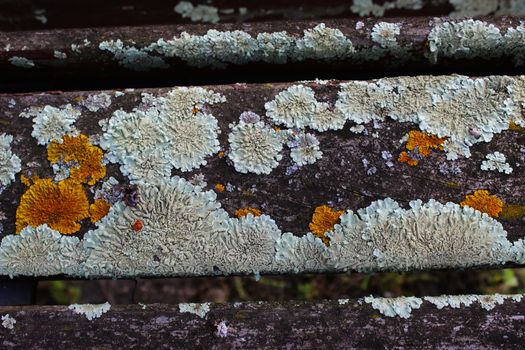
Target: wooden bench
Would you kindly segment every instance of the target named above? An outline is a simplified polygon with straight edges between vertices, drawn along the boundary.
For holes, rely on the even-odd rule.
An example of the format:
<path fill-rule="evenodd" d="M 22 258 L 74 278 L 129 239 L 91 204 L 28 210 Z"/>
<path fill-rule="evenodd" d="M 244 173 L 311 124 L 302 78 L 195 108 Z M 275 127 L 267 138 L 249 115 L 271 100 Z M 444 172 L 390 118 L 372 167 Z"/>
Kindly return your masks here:
<path fill-rule="evenodd" d="M 166 348 L 518 348 L 525 339 L 525 301 L 522 294 L 415 296 L 392 298 L 372 297 L 309 301 L 156 304 L 31 306 L 36 282 L 43 279 L 127 279 L 179 277 L 321 273 L 373 273 L 522 267 L 525 263 L 524 230 L 525 208 L 525 79 L 522 75 L 525 52 L 523 18 L 500 17 L 511 10 L 503 3 L 473 14 L 494 16 L 474 20 L 424 16 L 470 14 L 461 6 L 435 1 L 412 7 L 388 0 L 367 10 L 334 0 L 321 9 L 316 2 L 290 3 L 269 2 L 274 14 L 260 4 L 227 1 L 206 12 L 213 23 L 190 23 L 192 7 L 184 3 L 168 14 L 160 2 L 99 2 L 101 17 L 81 16 L 70 7 L 27 10 L 34 2 L 6 2 L 0 25 L 0 74 L 3 80 L 0 98 L 0 238 L 0 343 L 3 348 L 44 348 L 66 346 L 77 348 L 161 347 Z M 357 17 L 385 14 L 399 17 Z"/>

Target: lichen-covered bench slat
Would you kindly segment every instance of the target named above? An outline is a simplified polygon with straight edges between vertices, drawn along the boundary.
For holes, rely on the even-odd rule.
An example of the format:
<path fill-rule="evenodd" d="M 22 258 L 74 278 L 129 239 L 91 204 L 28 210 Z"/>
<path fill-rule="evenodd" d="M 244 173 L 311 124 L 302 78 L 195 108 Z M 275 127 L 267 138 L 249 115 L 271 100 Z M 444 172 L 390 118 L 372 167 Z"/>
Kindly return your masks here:
<path fill-rule="evenodd" d="M 248 25 L 240 24 L 202 24 L 72 29 L 0 33 L 0 72 L 4 83 L 13 85 L 20 90 L 29 83 L 48 88 L 58 79 L 65 86 L 73 83 L 94 86 L 107 86 L 116 81 L 125 84 L 169 85 L 174 83 L 195 84 L 236 82 L 240 76 L 245 81 L 289 81 L 320 77 L 361 77 L 365 71 L 377 77 L 403 72 L 408 74 L 460 71 L 477 75 L 491 73 L 508 74 L 523 66 L 525 32 L 519 18 L 495 17 L 480 19 L 453 20 L 449 18 L 411 17 L 382 19 L 344 19 L 316 21 L 280 22 L 260 22 Z"/>
<path fill-rule="evenodd" d="M 158 89 L 0 95 L 2 163 L 0 205 L 4 238 L 0 247 L 0 275 L 44 276 L 65 274 L 80 277 L 180 276 L 338 271 L 397 271 L 513 265 L 525 263 L 523 240 L 525 147 L 524 142 L 525 77 L 521 76 L 492 76 L 481 78 L 454 75 L 387 78 L 367 81 L 318 81 L 293 83 L 162 88 Z"/>
<path fill-rule="evenodd" d="M 93 0 L 88 4 L 77 2 L 50 0 L 3 0 L 1 4 L 0 30 L 14 30 L 91 27 L 103 26 L 199 23 L 249 22 L 265 20 L 288 20 L 325 18 L 404 15 L 408 16 L 425 15 L 439 16 L 448 15 L 455 17 L 495 15 L 525 15 L 525 10 L 519 6 L 520 1 L 476 0 L 465 1 L 451 0 L 417 0 L 401 1 L 391 0 L 374 2 L 369 0 L 324 0 L 322 5 L 314 1 L 294 0 L 283 1 L 269 0 L 262 2 L 235 0 L 215 1 L 213 4 L 206 0 L 180 1 L 169 1 L 155 0 L 146 2 L 138 0 L 116 0 L 109 2 L 101 0 Z"/>
<path fill-rule="evenodd" d="M 366 298 L 359 300 L 346 300 L 271 303 L 265 302 L 250 302 L 227 304 L 131 305 L 111 306 L 107 304 L 95 305 L 0 307 L 3 327 L 0 327 L 0 342 L 4 349 L 21 348 L 81 347 L 86 348 L 100 347 L 121 348 L 138 345 L 142 348 L 204 348 L 209 349 L 242 348 L 274 349 L 279 348 L 309 349 L 328 348 L 455 348 L 512 349 L 519 348 L 525 339 L 525 303 L 521 295 L 495 296 L 464 295 L 420 298 Z"/>

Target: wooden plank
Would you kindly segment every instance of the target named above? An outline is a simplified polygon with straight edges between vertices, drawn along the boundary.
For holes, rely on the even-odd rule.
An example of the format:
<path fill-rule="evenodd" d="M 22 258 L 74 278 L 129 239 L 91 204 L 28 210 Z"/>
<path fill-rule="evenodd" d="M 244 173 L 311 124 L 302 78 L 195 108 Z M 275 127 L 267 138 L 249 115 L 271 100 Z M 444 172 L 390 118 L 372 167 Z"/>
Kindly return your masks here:
<path fill-rule="evenodd" d="M 174 83 L 189 85 L 243 82 L 289 81 L 320 78 L 359 79 L 404 74 L 458 72 L 471 75 L 498 74 L 514 74 L 517 70 L 523 48 L 519 38 L 509 39 L 504 35 L 512 28 L 519 28 L 520 18 L 482 18 L 483 22 L 455 21 L 448 18 L 420 17 L 395 17 L 385 21 L 394 25 L 379 37 L 372 36 L 372 31 L 380 32 L 379 19 L 341 19 L 321 21 L 258 22 L 253 24 L 228 24 L 162 25 L 147 27 L 122 27 L 0 32 L 0 73 L 3 77 L 4 89 L 83 89 L 113 87 L 116 81 L 119 86 L 168 86 Z M 441 22 L 461 23 L 452 31 L 437 29 Z M 464 33 L 475 39 L 456 40 Z M 257 36 L 262 33 L 275 33 L 275 37 Z M 431 41 L 429 35 L 437 30 Z M 194 36 L 180 36 L 184 32 Z M 392 38 L 382 39 L 383 34 Z"/>
<path fill-rule="evenodd" d="M 123 266 L 89 272 L 90 277 L 99 275 L 115 277 L 197 275 L 208 274 L 297 272 L 395 270 L 414 270 L 430 268 L 460 268 L 476 266 L 499 266 L 504 262 L 523 263 L 522 250 L 519 239 L 523 236 L 523 194 L 525 190 L 522 180 L 525 167 L 523 130 L 509 122 L 520 115 L 505 116 L 497 102 L 501 96 L 519 101 L 524 81 L 517 77 L 493 77 L 477 80 L 477 84 L 486 84 L 486 92 L 475 94 L 468 86 L 475 81 L 466 77 L 451 76 L 436 78 L 428 77 L 382 80 L 382 84 L 391 84 L 402 91 L 418 91 L 416 99 L 403 101 L 365 112 L 371 119 L 360 127 L 351 115 L 343 130 L 322 132 L 310 128 L 306 130 L 318 139 L 323 156 L 313 164 L 297 167 L 288 150 L 294 147 L 293 142 L 281 151 L 282 158 L 268 174 L 241 173 L 239 163 L 235 163 L 229 138 L 233 127 L 243 112 L 250 111 L 257 114 L 267 125 L 264 130 L 271 130 L 270 126 L 280 127 L 284 131 L 275 131 L 293 139 L 298 130 L 283 128 L 282 124 L 268 116 L 265 104 L 295 84 L 267 84 L 208 86 L 209 90 L 224 97 L 226 102 L 200 106 L 216 121 L 221 132 L 218 137 L 220 153 L 204 155 L 205 165 L 183 170 L 180 163 L 171 170 L 172 174 L 202 185 L 204 190 L 214 191 L 220 204 L 230 217 L 234 217 L 238 209 L 253 207 L 272 218 L 265 221 L 272 228 L 268 230 L 279 236 L 284 232 L 291 232 L 299 236 L 312 229 L 309 224 L 317 207 L 328 205 L 335 211 L 354 210 L 366 224 L 368 229 L 360 228 L 352 240 L 356 244 L 373 232 L 383 232 L 390 223 L 407 220 L 397 228 L 387 228 L 394 234 L 401 234 L 399 243 L 376 237 L 379 241 L 360 248 L 368 258 L 353 260 L 343 254 L 352 248 L 340 245 L 343 250 L 335 255 L 343 265 L 324 262 L 323 245 L 311 245 L 304 241 L 306 251 L 285 248 L 287 243 L 280 247 L 288 256 L 296 250 L 302 257 L 316 263 L 294 266 L 269 267 L 261 268 L 253 262 L 246 264 L 242 254 L 254 259 L 257 251 L 251 246 L 242 246 L 247 252 L 227 253 L 235 250 L 235 242 L 229 242 L 217 252 L 207 254 L 188 266 L 167 262 L 163 263 L 166 270 L 158 269 L 159 255 L 147 253 L 143 261 L 135 257 Z M 153 113 L 151 104 L 160 103 L 169 91 L 176 96 L 182 89 L 147 89 L 145 90 L 107 91 L 105 96 L 100 92 L 63 92 L 36 94 L 0 95 L 0 122 L 3 127 L 2 132 L 15 136 L 11 149 L 21 160 L 21 172 L 16 174 L 16 181 L 6 187 L 0 197 L 0 209 L 5 215 L 2 237 L 15 233 L 15 215 L 23 194 L 29 189 L 20 180 L 21 175 L 27 177 L 54 178 L 54 174 L 46 153 L 46 147 L 39 145 L 31 134 L 43 137 L 35 133 L 32 118 L 18 117 L 24 111 L 42 116 L 58 107 L 71 103 L 70 113 L 79 115 L 75 125 L 77 131 L 89 136 L 94 143 L 104 134 L 98 122 L 112 117 L 115 121 L 120 110 L 132 111 L 135 107 Z M 441 125 L 458 127 L 451 135 L 451 147 L 466 147 L 462 140 L 462 133 L 487 131 L 493 119 L 472 119 L 471 108 L 477 108 L 496 118 L 508 118 L 500 130 L 496 127 L 491 143 L 479 142 L 461 152 L 471 151 L 472 155 L 468 158 L 460 155 L 456 161 L 446 160 L 447 154 L 438 147 L 427 157 L 412 153 L 419 161 L 418 166 L 411 166 L 398 160 L 402 152 L 407 152 L 405 135 L 410 131 L 418 131 L 422 124 L 415 119 L 410 122 L 400 122 L 377 115 L 377 111 L 394 116 L 399 108 L 409 108 L 413 105 L 425 112 L 425 120 L 433 126 L 430 130 L 437 130 Z M 302 82 L 314 92 L 317 103 L 328 103 L 328 108 L 332 109 L 344 98 L 337 93 L 344 89 L 340 81 L 320 82 Z M 464 211 L 458 205 L 478 190 L 488 190 L 494 203 L 488 205 L 497 211 L 495 220 L 481 213 Z M 175 214 L 160 208 L 151 212 L 132 215 L 126 230 L 135 230 L 129 232 L 131 241 L 141 237 L 142 226 L 135 228 L 134 216 L 145 225 L 147 233 L 151 226 Z M 488 155 L 502 151 L 513 170 L 511 174 L 482 170 L 481 165 Z M 41 262 L 24 272 L 13 268 L 13 254 L 3 264 L 5 274 L 54 275 L 65 269 L 36 271 L 42 266 Z M 437 104 L 425 106 L 429 91 L 438 94 L 463 93 L 460 105 Z M 189 238 L 188 254 L 193 255 L 214 246 L 209 236 L 202 244 Z M 123 254 L 124 261 L 138 252 L 126 252 L 128 243 L 98 252 L 108 254 L 104 259 L 111 260 L 114 253 Z M 412 200 L 421 200 L 425 214 L 440 213 L 439 217 L 429 220 L 426 224 L 410 217 L 418 212 L 418 204 Z M 124 187 L 130 180 L 120 172 L 119 165 L 109 163 L 106 177 L 113 176 Z M 82 218 L 80 228 L 74 235 L 80 238 L 96 227 L 86 218 Z M 103 180 L 97 180 L 94 185 L 82 185 L 91 204 L 95 192 L 101 188 Z M 147 187 L 139 187 L 139 198 L 145 203 L 163 200 L 163 196 L 146 195 Z M 374 216 L 382 210 L 377 205 L 390 207 L 382 230 Z M 348 106 L 356 110 L 370 103 L 366 93 Z M 120 210 L 135 212 L 133 204 L 120 196 Z M 506 92 L 497 92 L 489 86 L 497 86 L 499 81 L 515 87 Z M 211 263 L 215 254 L 225 259 L 224 253 L 235 267 L 227 267 L 226 263 Z M 247 226 L 229 237 L 250 237 Z M 420 245 L 412 246 L 405 239 L 415 234 Z M 373 95 L 379 101 L 392 95 L 391 90 L 384 95 Z M 464 226 L 454 226 L 455 219 L 471 223 Z M 165 137 L 174 138 L 180 131 L 173 129 Z M 274 263 L 273 246 L 271 242 L 268 253 Z M 160 252 L 160 257 L 168 258 L 173 251 Z M 74 275 L 85 275 L 77 270 L 66 272 Z M 378 251 L 387 252 L 389 257 L 376 255 Z M 105 145 L 104 152 L 113 152 L 111 146 Z M 335 240 L 332 249 L 345 242 Z M 139 149 L 133 157 L 140 159 L 142 153 Z M 107 237 L 94 245 L 109 243 Z M 459 82 L 462 88 L 449 90 Z M 132 145 L 136 140 L 121 140 Z M 426 86 L 434 86 L 436 90 L 426 90 Z M 462 126 L 458 114 L 467 123 Z M 391 197 L 395 202 L 382 202 Z M 22 259 L 20 270 L 27 260 Z M 411 248 L 402 247 L 403 241 Z M 403 248 L 398 253 L 393 247 Z M 148 93 L 142 102 L 140 96 Z M 348 239 L 354 234 L 347 231 Z M 152 215 L 158 215 L 152 220 L 148 219 Z M 147 267 L 150 262 L 156 268 Z M 410 227 L 403 232 L 402 226 Z M 486 238 L 491 243 L 482 243 Z M 66 252 L 57 252 L 59 257 Z M 492 99 L 485 99 L 487 93 Z M 178 226 L 170 226 L 170 231 Z M 180 257 L 182 263 L 187 258 Z M 86 259 L 81 256 L 74 259 Z"/>
<path fill-rule="evenodd" d="M 0 307 L 0 316 L 8 315 L 16 321 L 12 329 L 0 328 L 0 342 L 4 349 L 19 348 L 31 349 L 56 347 L 165 348 L 177 349 L 188 348 L 217 349 L 232 348 L 282 349 L 286 348 L 307 349 L 329 348 L 334 349 L 363 348 L 458 348 L 511 349 L 520 347 L 525 339 L 525 326 L 524 301 L 516 302 L 510 298 L 488 311 L 477 302 L 469 306 L 437 308 L 427 301 L 423 301 L 419 309 L 412 310 L 408 318 L 390 317 L 384 315 L 363 300 L 337 301 L 281 302 L 250 302 L 227 304 L 209 304 L 210 310 L 203 317 L 187 312 L 179 312 L 181 305 L 117 305 L 93 320 L 89 320 L 64 306 Z"/>

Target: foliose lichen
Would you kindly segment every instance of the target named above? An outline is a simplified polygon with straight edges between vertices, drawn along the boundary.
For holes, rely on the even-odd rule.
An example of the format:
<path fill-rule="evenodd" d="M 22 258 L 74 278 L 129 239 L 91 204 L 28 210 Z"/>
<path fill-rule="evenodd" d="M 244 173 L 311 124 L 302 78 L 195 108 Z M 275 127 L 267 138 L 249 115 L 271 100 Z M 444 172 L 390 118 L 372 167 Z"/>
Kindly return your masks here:
<path fill-rule="evenodd" d="M 180 14 L 184 18 L 190 18 L 192 22 L 215 23 L 219 22 L 220 18 L 218 14 L 218 8 L 212 6 L 204 5 L 198 4 L 200 5 L 194 6 L 191 2 L 185 1 L 180 1 L 174 8 L 175 12 Z"/>
<path fill-rule="evenodd" d="M 475 209 L 479 211 L 487 214 L 492 217 L 497 218 L 503 209 L 504 203 L 501 199 L 494 195 L 492 195 L 486 190 L 477 190 L 472 194 L 466 195 L 465 199 L 459 204 L 462 206 L 468 206 Z"/>
<path fill-rule="evenodd" d="M 15 176 L 21 169 L 21 160 L 17 155 L 13 153 L 11 148 L 11 144 L 13 140 L 13 136 L 3 133 L 0 136 L 0 188 L 6 187 L 15 180 Z"/>
<path fill-rule="evenodd" d="M 14 325 L 16 324 L 16 320 L 8 314 L 4 314 L 6 315 L 2 315 L 1 319 L 3 327 L 10 330 L 14 329 Z"/>
<path fill-rule="evenodd" d="M 423 0 L 395 0 L 385 1 L 381 4 L 375 3 L 371 0 L 354 0 L 350 8 L 353 13 L 357 14 L 362 17 L 369 16 L 371 15 L 376 17 L 380 17 L 384 15 L 386 10 L 398 9 L 420 10 L 423 6 Z"/>
<path fill-rule="evenodd" d="M 405 319 L 409 318 L 413 309 L 419 309 L 423 302 L 420 298 L 414 297 L 381 298 L 375 297 L 370 296 L 363 299 L 365 303 L 371 304 L 372 307 L 377 310 L 382 314 L 388 317 L 393 317 L 398 316 Z"/>
<path fill-rule="evenodd" d="M 128 69 L 138 71 L 148 71 L 154 69 L 164 69 L 169 67 L 162 58 L 150 55 L 144 51 L 131 46 L 124 45 L 124 43 L 119 39 L 115 40 L 104 41 L 99 44 L 99 49 L 110 52 L 114 55 L 114 59 L 118 61 L 120 65 Z"/>
<path fill-rule="evenodd" d="M 287 143 L 291 150 L 290 155 L 292 159 L 297 165 L 302 166 L 315 163 L 319 159 L 323 156 L 319 146 L 319 140 L 313 134 L 307 133 L 302 133 L 297 135 L 291 140 Z"/>
<path fill-rule="evenodd" d="M 377 22 L 372 29 L 371 37 L 374 42 L 378 43 L 381 47 L 386 48 L 398 45 L 396 36 L 400 35 L 401 25 L 396 23 L 382 22 Z"/>
<path fill-rule="evenodd" d="M 179 312 L 183 313 L 185 312 L 194 314 L 202 318 L 205 318 L 206 314 L 210 311 L 210 307 L 211 303 L 180 303 L 179 306 Z"/>
<path fill-rule="evenodd" d="M 74 313 L 83 315 L 90 321 L 97 318 L 101 317 L 105 313 L 110 310 L 111 306 L 108 302 L 101 304 L 73 304 L 69 305 L 68 309 L 72 310 Z"/>
<path fill-rule="evenodd" d="M 24 57 L 16 56 L 12 56 L 14 57 L 9 58 L 9 62 L 13 65 L 17 67 L 23 68 L 27 69 L 32 68 L 35 66 L 35 63 L 31 60 Z"/>
<path fill-rule="evenodd" d="M 480 168 L 483 170 L 487 171 L 491 170 L 495 170 L 501 173 L 507 174 L 511 174 L 513 170 L 511 166 L 507 163 L 505 155 L 499 152 L 494 152 L 486 155 L 486 159 L 482 161 Z"/>

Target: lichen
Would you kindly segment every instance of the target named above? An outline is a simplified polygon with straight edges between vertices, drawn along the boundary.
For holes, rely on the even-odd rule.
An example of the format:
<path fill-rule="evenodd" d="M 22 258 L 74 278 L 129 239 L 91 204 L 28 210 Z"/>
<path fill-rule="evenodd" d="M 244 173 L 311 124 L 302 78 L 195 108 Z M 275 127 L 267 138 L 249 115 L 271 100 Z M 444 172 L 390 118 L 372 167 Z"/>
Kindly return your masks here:
<path fill-rule="evenodd" d="M 302 273 L 323 271 L 329 267 L 327 256 L 327 247 L 320 238 L 309 232 L 305 235 L 301 237 L 296 236 L 289 232 L 285 232 L 279 239 L 276 246 L 275 264 L 278 271 L 285 273 Z"/>
<path fill-rule="evenodd" d="M 73 135 L 77 132 L 74 125 L 81 113 L 69 104 L 59 108 L 47 105 L 43 107 L 29 108 L 20 114 L 20 117 L 30 118 L 33 117 L 33 130 L 31 135 L 37 139 L 39 145 L 46 145 L 53 141 L 62 142 L 63 137 L 68 134 Z"/>
<path fill-rule="evenodd" d="M 482 161 L 480 168 L 485 171 L 494 170 L 498 171 L 498 172 L 507 174 L 511 174 L 513 170 L 511 166 L 507 163 L 505 155 L 499 152 L 495 152 L 486 155 L 486 159 Z"/>
<path fill-rule="evenodd" d="M 395 23 L 383 22 L 378 22 L 373 26 L 371 35 L 372 41 L 378 43 L 381 47 L 386 48 L 398 45 L 396 37 L 400 34 L 401 27 L 400 24 Z"/>
<path fill-rule="evenodd" d="M 498 48 L 502 40 L 502 36 L 499 29 L 495 26 L 479 20 L 469 19 L 457 22 L 447 22 L 439 23 L 433 27 L 428 36 L 428 46 L 429 50 L 428 55 L 429 59 L 432 63 L 436 63 L 440 57 L 461 59 L 465 58 L 470 59 L 478 57 L 487 58 L 493 57 L 502 54 Z"/>
<path fill-rule="evenodd" d="M 371 304 L 372 307 L 377 310 L 382 314 L 388 317 L 393 317 L 398 316 L 405 319 L 409 318 L 413 309 L 419 309 L 423 302 L 420 298 L 414 297 L 381 298 L 375 297 L 370 296 L 363 299 L 365 303 Z"/>
<path fill-rule="evenodd" d="M 17 67 L 23 68 L 27 69 L 32 68 L 35 66 L 35 63 L 31 60 L 24 57 L 16 56 L 12 56 L 14 57 L 9 58 L 9 62 L 13 65 Z"/>
<path fill-rule="evenodd" d="M 354 0 L 350 8 L 353 13 L 357 14 L 361 17 L 370 16 L 380 17 L 384 15 L 386 10 L 401 9 L 418 10 L 422 8 L 424 4 L 422 0 L 395 0 L 385 1 L 380 4 L 374 3 L 373 0 Z"/>
<path fill-rule="evenodd" d="M 175 12 L 180 14 L 184 18 L 190 18 L 192 22 L 213 23 L 219 22 L 220 18 L 218 14 L 218 8 L 211 6 L 205 5 L 201 5 L 193 6 L 193 4 L 187 1 L 180 1 L 174 8 Z"/>
<path fill-rule="evenodd" d="M 521 219 L 525 217 L 525 205 L 513 204 L 505 204 L 503 207 L 501 214 L 501 218 L 505 220 L 517 220 Z"/>
<path fill-rule="evenodd" d="M 196 315 L 200 317 L 201 318 L 205 318 L 206 314 L 210 311 L 210 307 L 211 303 L 180 303 L 179 306 L 179 312 L 184 313 L 191 313 Z"/>
<path fill-rule="evenodd" d="M 98 147 L 92 145 L 86 135 L 81 134 L 76 136 L 65 135 L 61 142 L 53 141 L 48 145 L 48 159 L 53 166 L 59 162 L 75 164 L 69 169 L 69 178 L 80 183 L 86 183 L 92 186 L 106 175 L 106 167 L 102 164 L 103 156 L 102 150 Z"/>
<path fill-rule="evenodd" d="M 14 329 L 14 325 L 16 324 L 16 320 L 8 314 L 4 314 L 6 315 L 2 315 L 1 319 L 2 321 L 2 326 L 7 329 L 11 330 Z"/>
<path fill-rule="evenodd" d="M 317 112 L 319 108 L 319 105 L 315 97 L 314 92 L 311 88 L 300 85 L 293 85 L 276 95 L 275 99 L 269 102 L 265 103 L 266 114 L 275 122 L 290 127 L 302 128 L 310 124 L 312 118 Z"/>
<path fill-rule="evenodd" d="M 96 112 L 100 110 L 101 109 L 106 109 L 110 106 L 112 102 L 111 97 L 109 94 L 105 93 L 100 93 L 98 94 L 90 95 L 85 99 L 80 102 L 80 105 L 84 106 L 86 108 L 91 112 Z"/>
<path fill-rule="evenodd" d="M 102 315 L 110 310 L 111 306 L 108 302 L 101 304 L 73 304 L 69 305 L 68 309 L 72 310 L 74 313 L 83 315 L 90 321 L 97 318 L 101 317 Z"/>
<path fill-rule="evenodd" d="M 19 235 L 7 235 L 2 240 L 0 248 L 0 275 L 19 276 L 47 276 L 63 274 L 77 274 L 80 270 L 80 265 L 85 256 L 82 250 L 82 242 L 76 237 L 64 236 L 46 225 L 42 225 L 36 228 L 29 226 L 23 229 Z"/>
<path fill-rule="evenodd" d="M 319 146 L 319 142 L 315 135 L 308 133 L 303 133 L 295 136 L 292 140 L 288 142 L 288 145 L 291 149 L 290 155 L 292 159 L 297 165 L 302 166 L 315 163 L 319 159 L 323 156 Z"/>
<path fill-rule="evenodd" d="M 50 179 L 37 179 L 22 196 L 16 212 L 16 232 L 19 233 L 27 226 L 31 226 L 36 227 L 43 224 L 47 224 L 51 228 L 58 231 L 63 234 L 71 234 L 80 230 L 80 225 L 79 221 L 89 217 L 89 203 L 82 187 L 79 183 L 69 180 L 65 180 L 55 183 Z"/>
<path fill-rule="evenodd" d="M 17 155 L 13 153 L 11 148 L 11 144 L 13 140 L 13 136 L 3 133 L 0 136 L 0 188 L 5 187 L 15 180 L 15 176 L 21 169 L 21 160 Z"/>
<path fill-rule="evenodd" d="M 234 215 L 238 218 L 240 218 L 249 215 L 257 216 L 261 216 L 262 215 L 262 211 L 260 209 L 256 208 L 248 207 L 244 207 L 246 208 L 240 208 L 236 210 L 235 209 Z"/>
<path fill-rule="evenodd" d="M 345 58 L 348 56 L 353 54 L 355 50 L 351 41 L 338 29 L 329 28 L 323 23 L 319 23 L 315 28 L 305 30 L 303 37 L 296 42 L 296 56 L 298 60 L 307 59 L 332 59 Z"/>
<path fill-rule="evenodd" d="M 326 232 L 331 231 L 338 222 L 340 218 L 344 211 L 335 211 L 330 207 L 326 205 L 322 205 L 317 207 L 316 207 L 311 220 L 309 224 L 309 228 L 312 233 L 321 239 L 324 243 L 328 245 L 329 239 L 325 234 Z"/>
<path fill-rule="evenodd" d="M 236 171 L 243 173 L 268 174 L 277 166 L 282 158 L 281 151 L 283 147 L 283 140 L 279 133 L 273 129 L 265 126 L 263 122 L 253 123 L 245 123 L 241 121 L 232 130 L 228 137 L 230 147 L 230 151 L 227 156 L 233 163 Z"/>
<path fill-rule="evenodd" d="M 111 207 L 111 206 L 106 200 L 102 199 L 95 199 L 95 201 L 90 205 L 89 209 L 89 213 L 90 219 L 92 223 L 95 223 L 99 221 L 108 214 Z"/>
<path fill-rule="evenodd" d="M 114 59 L 118 61 L 120 65 L 128 69 L 141 72 L 148 71 L 155 69 L 165 69 L 170 66 L 160 57 L 149 55 L 148 53 L 134 47 L 125 45 L 120 39 L 115 40 L 104 41 L 99 44 L 99 50 L 108 51 L 114 55 Z"/>
<path fill-rule="evenodd" d="M 406 148 L 409 152 L 403 151 L 400 155 L 398 160 L 412 166 L 416 166 L 421 158 L 429 156 L 432 150 L 443 150 L 443 144 L 446 140 L 446 138 L 440 138 L 434 135 L 425 132 L 421 132 L 416 130 L 411 130 L 408 135 L 408 139 L 407 141 Z"/>
<path fill-rule="evenodd" d="M 223 184 L 219 183 L 216 183 L 214 187 L 217 192 L 221 193 L 225 191 L 225 187 Z"/>
<path fill-rule="evenodd" d="M 459 204 L 462 206 L 468 206 L 475 209 L 479 211 L 487 214 L 492 217 L 497 218 L 502 211 L 504 203 L 501 199 L 494 195 L 490 195 L 489 191 L 485 190 L 476 190 L 473 194 L 467 195 L 464 200 Z"/>

